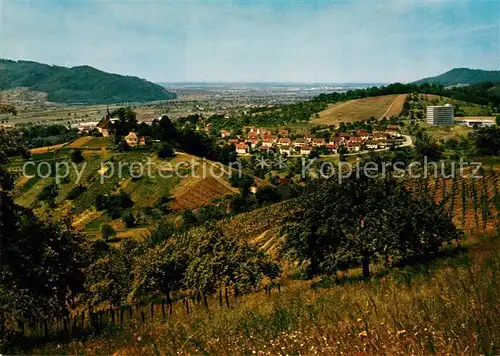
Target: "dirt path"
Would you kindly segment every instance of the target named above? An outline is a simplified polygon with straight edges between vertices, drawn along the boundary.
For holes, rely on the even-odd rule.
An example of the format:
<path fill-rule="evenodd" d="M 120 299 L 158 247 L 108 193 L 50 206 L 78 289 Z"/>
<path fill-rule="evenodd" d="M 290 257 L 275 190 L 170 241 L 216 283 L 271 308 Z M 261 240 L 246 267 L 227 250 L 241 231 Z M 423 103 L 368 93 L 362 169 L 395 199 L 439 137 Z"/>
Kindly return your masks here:
<path fill-rule="evenodd" d="M 389 107 L 380 118 L 381 120 L 385 117 L 389 117 L 394 115 L 398 115 L 402 110 L 408 94 L 401 94 L 396 97 Z M 391 113 L 391 111 L 395 106 L 395 110 Z"/>

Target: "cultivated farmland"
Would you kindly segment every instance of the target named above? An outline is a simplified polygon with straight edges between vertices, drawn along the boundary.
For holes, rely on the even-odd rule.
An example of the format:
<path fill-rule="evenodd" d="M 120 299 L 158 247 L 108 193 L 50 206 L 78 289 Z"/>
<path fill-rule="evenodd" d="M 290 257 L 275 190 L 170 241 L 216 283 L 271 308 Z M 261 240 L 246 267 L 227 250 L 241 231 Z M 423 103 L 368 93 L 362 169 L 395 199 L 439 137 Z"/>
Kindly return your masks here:
<path fill-rule="evenodd" d="M 379 119 L 396 115 L 401 113 L 407 94 L 402 94 L 400 95 L 386 95 L 374 97 L 352 100 L 346 102 L 330 105 L 329 108 L 319 113 L 319 118 L 314 119 L 312 122 L 318 124 L 337 125 L 341 122 L 349 122 L 366 120 L 372 117 Z"/>

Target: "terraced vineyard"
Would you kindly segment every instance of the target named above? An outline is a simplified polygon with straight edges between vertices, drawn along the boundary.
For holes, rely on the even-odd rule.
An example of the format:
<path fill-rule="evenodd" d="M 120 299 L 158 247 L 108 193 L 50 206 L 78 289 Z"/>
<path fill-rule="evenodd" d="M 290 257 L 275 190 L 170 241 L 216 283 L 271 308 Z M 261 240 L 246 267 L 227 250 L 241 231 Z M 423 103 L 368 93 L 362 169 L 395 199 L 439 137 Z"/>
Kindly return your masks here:
<path fill-rule="evenodd" d="M 487 169 L 481 178 L 471 178 L 469 169 L 463 177 L 440 179 L 432 177 L 412 184 L 413 191 L 426 190 L 433 196 L 436 202 L 444 204 L 455 224 L 466 233 L 482 232 L 494 229 L 500 229 L 500 174 L 498 170 Z M 294 199 L 272 205 L 220 221 L 219 225 L 225 233 L 234 235 L 250 241 L 269 253 L 274 254 L 280 245 L 282 238 L 279 234 L 281 226 L 294 210 L 299 200 Z"/>
<path fill-rule="evenodd" d="M 500 228 L 500 197 L 499 193 L 500 177 L 500 173 L 498 170 L 488 169 L 479 177 L 473 178 L 469 172 L 463 177 L 459 177 L 444 179 L 429 178 L 422 186 L 415 186 L 414 189 L 425 189 L 429 191 L 437 202 L 444 204 L 455 224 L 460 228 L 466 232 L 477 232 Z"/>

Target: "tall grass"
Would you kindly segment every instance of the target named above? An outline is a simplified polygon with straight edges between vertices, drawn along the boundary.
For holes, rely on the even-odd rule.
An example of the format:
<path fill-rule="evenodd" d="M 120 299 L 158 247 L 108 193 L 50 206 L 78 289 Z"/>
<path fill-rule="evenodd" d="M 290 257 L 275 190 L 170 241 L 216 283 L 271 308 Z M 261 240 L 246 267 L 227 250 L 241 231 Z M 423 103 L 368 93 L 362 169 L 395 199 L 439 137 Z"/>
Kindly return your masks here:
<path fill-rule="evenodd" d="M 195 307 L 188 316 L 182 306 L 177 306 L 172 316 L 166 320 L 147 323 L 133 322 L 121 328 L 108 330 L 104 335 L 84 341 L 76 341 L 63 345 L 52 344 L 30 351 L 30 353 L 55 354 L 114 354 L 132 355 L 147 354 L 211 354 L 224 355 L 247 354 L 387 354 L 392 355 L 423 354 L 498 354 L 500 349 L 500 255 L 497 239 L 483 242 L 469 252 L 464 252 L 431 265 L 409 267 L 376 277 L 364 283 L 350 279 L 340 280 L 327 287 L 322 283 L 289 279 L 281 294 L 275 293 L 270 297 L 263 293 L 240 298 L 238 308 L 217 308 L 217 300 L 213 301 L 208 311 L 201 306 Z"/>

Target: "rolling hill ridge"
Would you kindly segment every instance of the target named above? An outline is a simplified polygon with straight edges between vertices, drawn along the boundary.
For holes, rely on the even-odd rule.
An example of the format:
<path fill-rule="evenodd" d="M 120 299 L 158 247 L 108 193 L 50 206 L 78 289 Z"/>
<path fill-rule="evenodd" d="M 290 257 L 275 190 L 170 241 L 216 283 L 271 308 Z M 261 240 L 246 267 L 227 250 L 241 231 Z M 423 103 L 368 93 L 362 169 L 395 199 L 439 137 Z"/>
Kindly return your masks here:
<path fill-rule="evenodd" d="M 140 78 L 108 73 L 86 65 L 69 68 L 60 66 L 53 66 L 31 61 L 19 61 L 0 59 L 0 69 L 2 74 L 0 78 L 0 90 L 4 90 L 21 87 L 36 91 L 48 93 L 48 101 L 63 103 L 94 104 L 106 104 L 126 102 L 143 102 L 159 100 L 167 100 L 176 98 L 176 94 L 169 91 L 163 87 Z"/>
<path fill-rule="evenodd" d="M 495 83 L 500 82 L 500 71 L 490 70 L 492 71 L 464 68 L 456 68 L 437 76 L 424 78 L 412 83 L 415 84 L 436 84 L 445 86 L 458 85 L 460 84 L 465 85 L 470 85 L 490 82 Z"/>

